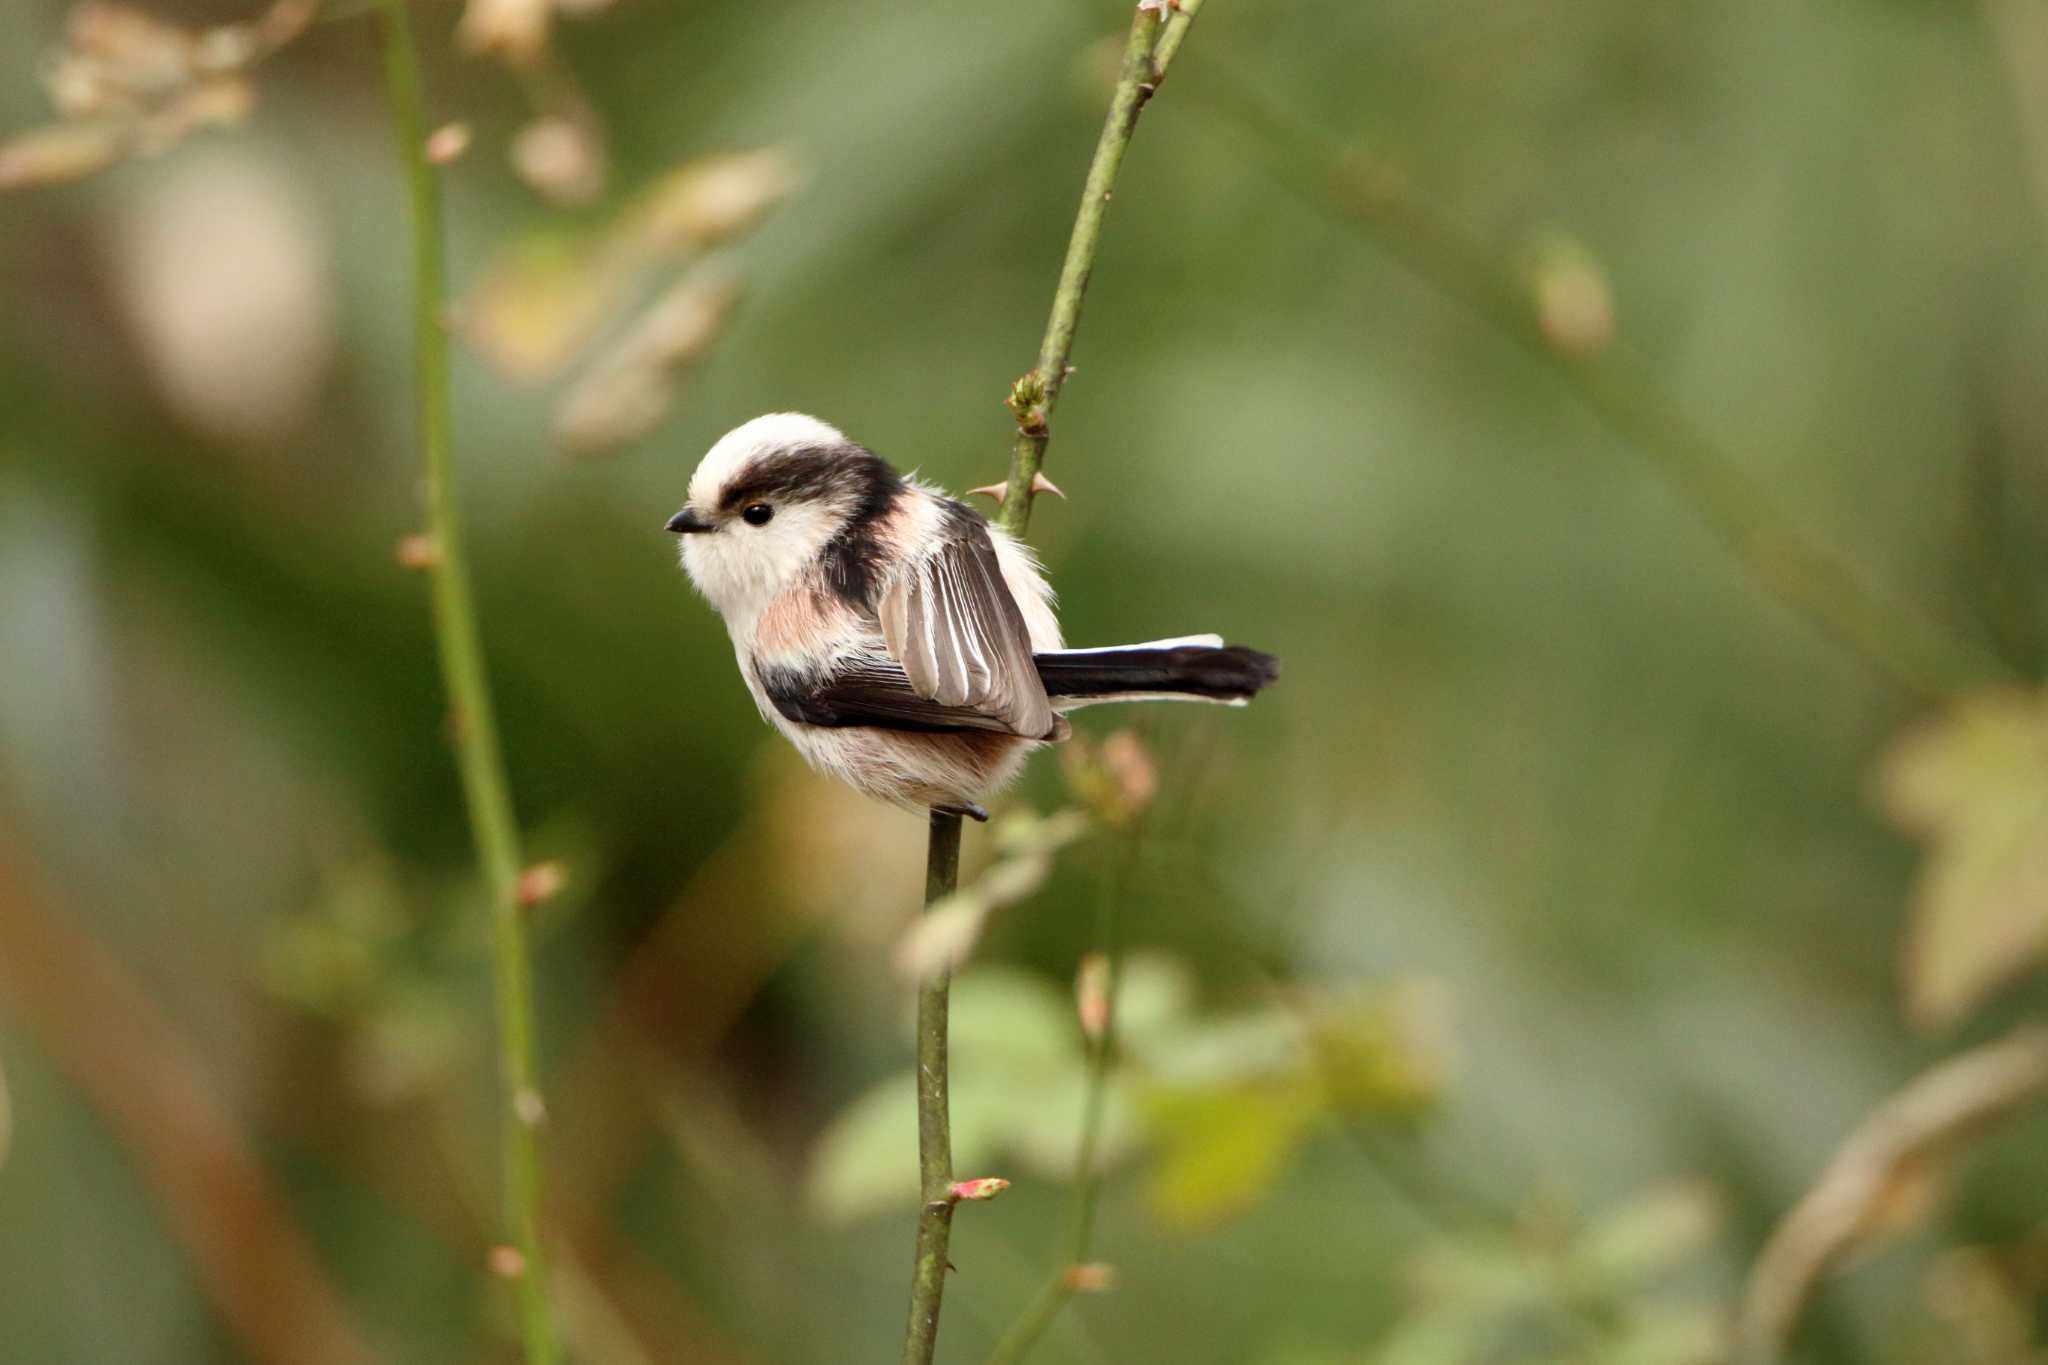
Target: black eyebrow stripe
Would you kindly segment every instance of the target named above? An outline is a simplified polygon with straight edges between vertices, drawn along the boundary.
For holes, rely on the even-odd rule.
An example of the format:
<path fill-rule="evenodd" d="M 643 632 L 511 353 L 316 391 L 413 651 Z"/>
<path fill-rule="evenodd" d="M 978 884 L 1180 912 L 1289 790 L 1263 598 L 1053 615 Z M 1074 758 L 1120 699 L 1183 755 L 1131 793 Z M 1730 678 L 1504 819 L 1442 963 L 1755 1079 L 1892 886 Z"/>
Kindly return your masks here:
<path fill-rule="evenodd" d="M 720 509 L 728 513 L 753 501 L 781 499 L 804 499 L 820 497 L 842 488 L 852 490 L 867 483 L 860 466 L 870 461 L 879 464 L 879 458 L 855 446 L 806 447 L 779 453 L 753 464 L 726 488 L 720 499 Z"/>

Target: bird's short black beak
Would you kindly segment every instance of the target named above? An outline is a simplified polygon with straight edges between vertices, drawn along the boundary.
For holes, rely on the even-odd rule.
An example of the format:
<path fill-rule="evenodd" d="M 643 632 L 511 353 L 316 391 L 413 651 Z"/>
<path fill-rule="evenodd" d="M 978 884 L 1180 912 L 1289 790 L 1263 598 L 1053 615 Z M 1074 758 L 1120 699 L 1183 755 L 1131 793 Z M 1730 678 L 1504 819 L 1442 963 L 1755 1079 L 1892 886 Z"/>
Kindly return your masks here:
<path fill-rule="evenodd" d="M 714 523 L 693 507 L 685 507 L 666 522 L 666 529 L 677 534 L 684 534 L 711 531 L 715 529 Z"/>

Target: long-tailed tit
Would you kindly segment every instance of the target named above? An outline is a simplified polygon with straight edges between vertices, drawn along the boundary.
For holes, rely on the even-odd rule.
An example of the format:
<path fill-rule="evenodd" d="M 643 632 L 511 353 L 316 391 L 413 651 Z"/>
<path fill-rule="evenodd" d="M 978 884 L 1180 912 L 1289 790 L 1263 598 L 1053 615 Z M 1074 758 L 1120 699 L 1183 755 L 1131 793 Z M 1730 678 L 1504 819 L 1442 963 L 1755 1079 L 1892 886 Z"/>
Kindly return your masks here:
<path fill-rule="evenodd" d="M 812 766 L 884 801 L 987 818 L 980 804 L 1012 778 L 1031 749 L 1071 733 L 1062 713 L 1089 703 L 1190 698 L 1240 706 L 1278 675 L 1274 657 L 1206 635 L 1095 649 L 1064 649 L 1050 588 L 1032 552 L 964 504 L 895 470 L 878 456 L 812 416 L 782 412 L 753 419 L 719 439 L 694 472 L 685 505 L 666 524 L 681 536 L 681 561 L 697 588 L 725 618 L 743 677 L 764 718 L 784 734 Z"/>

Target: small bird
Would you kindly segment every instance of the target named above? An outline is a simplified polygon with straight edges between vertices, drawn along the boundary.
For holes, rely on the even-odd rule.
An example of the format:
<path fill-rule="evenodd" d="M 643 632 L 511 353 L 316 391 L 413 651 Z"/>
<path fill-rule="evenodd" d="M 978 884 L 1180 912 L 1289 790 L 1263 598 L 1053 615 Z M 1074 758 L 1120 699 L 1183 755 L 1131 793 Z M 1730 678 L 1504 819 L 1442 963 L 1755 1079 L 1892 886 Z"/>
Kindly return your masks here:
<path fill-rule="evenodd" d="M 1096 649 L 1064 649 L 1050 587 L 1030 550 L 961 502 L 909 476 L 821 420 L 797 413 L 774 413 L 746 422 L 715 442 L 692 476 L 685 505 L 665 525 L 681 537 L 681 561 L 692 582 L 727 622 L 741 673 L 763 717 L 791 741 L 811 766 L 885 802 L 987 819 L 982 803 L 1013 778 L 1030 750 L 1071 734 L 1062 712 L 1090 704 L 1131 700 L 1202 700 L 1240 706 L 1278 676 L 1275 658 L 1207 634 Z"/>

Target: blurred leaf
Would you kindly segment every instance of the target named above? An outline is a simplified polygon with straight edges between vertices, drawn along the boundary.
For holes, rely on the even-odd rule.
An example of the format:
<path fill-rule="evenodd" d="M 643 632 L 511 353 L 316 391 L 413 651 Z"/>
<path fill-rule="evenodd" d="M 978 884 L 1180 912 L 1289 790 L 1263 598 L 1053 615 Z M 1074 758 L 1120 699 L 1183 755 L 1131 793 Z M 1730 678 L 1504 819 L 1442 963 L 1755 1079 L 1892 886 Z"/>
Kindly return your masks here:
<path fill-rule="evenodd" d="M 1045 816 L 1028 808 L 1020 808 L 1002 816 L 991 829 L 991 836 L 996 846 L 1004 855 L 1014 856 L 1055 853 L 1087 834 L 1091 827 L 1087 813 L 1067 808 Z"/>
<path fill-rule="evenodd" d="M 906 1197 L 914 1202 L 917 1192 L 916 1087 L 914 1077 L 907 1071 L 871 1088 L 834 1118 L 813 1149 L 805 1191 L 808 1204 L 822 1219 L 843 1224 L 888 1208 Z"/>
<path fill-rule="evenodd" d="M 1712 1190 L 1702 1184 L 1688 1182 L 1647 1192 L 1594 1222 L 1574 1245 L 1573 1256 L 1577 1269 L 1598 1281 L 1621 1284 L 1638 1282 L 1676 1266 L 1707 1248 L 1720 1228 L 1720 1206 Z"/>
<path fill-rule="evenodd" d="M 1384 1115 L 1419 1115 L 1436 1101 L 1443 1085 L 1435 1050 L 1425 1044 L 1417 1020 L 1418 998 L 1413 991 L 1380 991 L 1310 1007 L 1310 1045 L 1315 1049 L 1322 1077 L 1330 1089 L 1331 1104 L 1343 1108 L 1368 1110 Z"/>
<path fill-rule="evenodd" d="M 1156 1080 L 1172 1086 L 1224 1085 L 1301 1070 L 1306 1060 L 1302 1022 L 1288 1010 L 1274 1007 L 1236 1015 L 1188 1019 L 1145 1030 L 1126 1040 L 1128 1051 L 1140 1057 Z"/>
<path fill-rule="evenodd" d="M 13 1111 L 11 1095 L 4 1063 L 0 1063 L 0 1170 L 4 1170 L 11 1151 L 13 1135 Z"/>
<path fill-rule="evenodd" d="M 556 377 L 601 331 L 647 300 L 654 301 L 596 367 L 591 387 L 557 418 L 579 446 L 627 438 L 657 421 L 667 403 L 649 392 L 644 381 L 701 355 L 737 297 L 730 272 L 673 279 L 674 273 L 710 248 L 745 234 L 796 182 L 786 154 L 772 148 L 757 152 L 693 160 L 659 178 L 597 231 L 568 234 L 555 226 L 522 237 L 496 251 L 481 280 L 455 309 L 459 332 L 501 373 L 519 383 L 537 383 Z M 595 148 L 576 149 L 558 121 L 536 124 L 525 147 L 533 169 L 564 176 L 563 189 L 578 191 L 581 160 L 597 155 Z"/>
<path fill-rule="evenodd" d="M 1080 1122 L 1085 1076 L 1078 1034 L 1062 992 L 1045 979 L 1012 967 L 981 967 L 954 981 L 951 1006 L 952 1132 L 956 1168 L 1011 1176 L 998 1168 L 1006 1157 L 1015 1157 L 1046 1177 L 1063 1178 L 1069 1173 Z M 806 1195 L 823 1218 L 846 1221 L 906 1206 L 917 1198 L 915 1078 L 908 1069 L 877 1084 L 833 1120 L 814 1148 Z M 1128 1101 L 1112 1091 L 1103 1142 L 1106 1155 L 1128 1148 L 1132 1131 Z"/>
<path fill-rule="evenodd" d="M 0 143 L 0 190 L 57 184 L 91 175 L 121 158 L 135 141 L 132 128 L 114 120 L 52 125 L 28 131 Z"/>
<path fill-rule="evenodd" d="M 892 958 L 899 974 L 912 982 L 961 967 L 979 941 L 988 915 L 1029 896 L 1041 887 L 1053 868 L 1053 853 L 1088 831 L 1088 818 L 1078 811 L 1065 811 L 1043 818 L 1026 809 L 1004 816 L 993 832 L 993 841 L 1002 856 L 970 882 L 930 909 L 904 933 Z"/>
<path fill-rule="evenodd" d="M 1914 921 L 1907 937 L 1904 966 L 1907 1004 L 1925 1026 L 1953 1022 L 1978 1004 L 1991 990 L 2036 963 L 2048 945 L 2048 699 L 2037 693 L 1998 691 L 1963 699 L 1944 716 L 1905 735 L 1884 759 L 1878 777 L 1880 796 L 1893 820 L 1928 839 L 1931 848 L 1919 880 Z"/>
<path fill-rule="evenodd" d="M 493 56 L 513 66 L 529 67 L 539 63 L 547 53 L 552 0 L 468 0 L 456 30 L 456 43 L 469 54 Z"/>
<path fill-rule="evenodd" d="M 580 108 L 548 113 L 535 117 L 512 138 L 507 155 L 517 175 L 542 198 L 562 206 L 578 206 L 591 203 L 603 190 L 610 163 L 601 130 L 593 113 Z"/>
<path fill-rule="evenodd" d="M 456 307 L 456 324 L 461 335 L 504 375 L 517 381 L 536 382 L 557 373 L 575 352 L 591 340 L 604 318 L 618 303 L 631 277 L 632 263 L 611 249 L 606 241 L 550 229 L 524 237 L 494 255 L 477 286 Z"/>
<path fill-rule="evenodd" d="M 1208 1224 L 1247 1208 L 1264 1195 L 1301 1139 L 1322 1112 L 1321 1096 L 1313 1086 L 1296 1082 L 1198 1090 L 1161 1090 L 1150 1092 L 1143 1101 L 1147 1118 L 1163 1149 L 1151 1181 L 1152 1203 L 1163 1218 L 1184 1225 Z"/>
<path fill-rule="evenodd" d="M 467 1013 L 449 994 L 418 977 L 395 979 L 353 1037 L 350 1052 L 351 1083 L 355 1092 L 374 1104 L 391 1105 L 415 1097 L 437 1085 L 470 1047 L 471 1027 Z"/>
<path fill-rule="evenodd" d="M 700 359 L 715 342 L 740 295 L 739 280 L 730 270 L 707 262 L 670 287 L 564 396 L 557 410 L 555 431 L 558 442 L 578 454 L 606 453 L 650 433 L 671 408 L 680 372 Z"/>
<path fill-rule="evenodd" d="M 1015 967 L 994 965 L 978 967 L 955 982 L 951 1005 L 951 1049 L 956 1057 L 964 1056 L 975 1066 L 999 1069 L 1046 1068 L 1079 1062 L 1078 1035 L 1063 992 L 1043 977 Z"/>
<path fill-rule="evenodd" d="M 1924 1357 L 1951 1365 L 2003 1365 L 2037 1358 L 2029 1354 L 2037 1340 L 2033 1301 L 2048 1285 L 2019 1281 L 1992 1247 L 1964 1247 L 1944 1251 L 1922 1277 L 1922 1297 L 1930 1314 L 1939 1323 L 1938 1338 Z"/>
<path fill-rule="evenodd" d="M 1517 1236 L 1513 1229 L 1488 1228 L 1433 1244 L 1417 1256 L 1407 1281 L 1420 1303 L 1430 1308 L 1478 1318 L 1523 1312 L 1552 1292 L 1554 1281 L 1543 1249 L 1531 1239 Z"/>
<path fill-rule="evenodd" d="M 392 945 L 407 933 L 412 923 L 394 865 L 381 856 L 363 856 L 323 882 L 318 899 L 303 913 L 273 916 L 261 924 L 255 946 L 255 968 L 259 979 L 277 998 L 332 1018 L 348 1018 L 363 1010 L 390 970 L 388 959 Z"/>
<path fill-rule="evenodd" d="M 1419 1046 L 1407 1015 L 1410 993 L 1381 991 L 1278 1004 L 1232 1017 L 1176 1022 L 1178 983 L 1153 968 L 1154 982 L 1140 986 L 1158 993 L 1161 1018 L 1132 1029 L 1127 1053 L 1145 1066 L 1143 1114 L 1162 1151 L 1153 1186 L 1155 1206 L 1170 1220 L 1186 1223 L 1210 1222 L 1254 1203 L 1319 1121 L 1339 1113 L 1410 1119 L 1433 1103 L 1439 1090 L 1438 1067 Z"/>
<path fill-rule="evenodd" d="M 1406 1281 L 1413 1302 L 1379 1349 L 1367 1357 L 1374 1362 L 1442 1362 L 1446 1365 L 1503 1365 L 1566 1360 L 1614 1365 L 1702 1365 L 1727 1358 L 1727 1313 L 1718 1303 L 1646 1297 L 1647 1280 L 1699 1255 L 1716 1226 L 1715 1208 L 1702 1186 L 1676 1185 L 1642 1195 L 1587 1225 L 1555 1213 L 1509 1225 L 1478 1225 L 1434 1241 L 1414 1260 Z"/>
<path fill-rule="evenodd" d="M 1378 1348 L 1365 1358 L 1374 1365 L 1456 1365 L 1476 1358 L 1480 1342 L 1471 1322 L 1452 1316 L 1431 1315 L 1412 1318 L 1396 1328 Z"/>
<path fill-rule="evenodd" d="M 1128 1047 L 1132 1040 L 1156 1033 L 1186 1018 L 1195 1003 L 1196 985 L 1193 972 L 1182 960 L 1159 953 L 1135 952 L 1127 955 L 1122 965 L 1115 1006 L 1117 1032 Z"/>
<path fill-rule="evenodd" d="M 1728 1359 L 1729 1345 L 1726 1314 L 1712 1302 L 1650 1306 L 1624 1320 L 1613 1340 L 1605 1345 L 1598 1358 L 1609 1365 L 1708 1365 Z"/>
<path fill-rule="evenodd" d="M 659 178 L 642 196 L 625 224 L 649 250 L 680 252 L 726 243 L 752 232 L 770 209 L 797 189 L 803 177 L 793 156 L 783 147 L 770 146 L 749 151 L 698 158 Z"/>
<path fill-rule="evenodd" d="M 933 905 L 907 930 L 897 945 L 891 960 L 900 978 L 914 982 L 957 970 L 965 962 L 980 939 L 991 905 L 975 886 L 951 893 Z"/>

